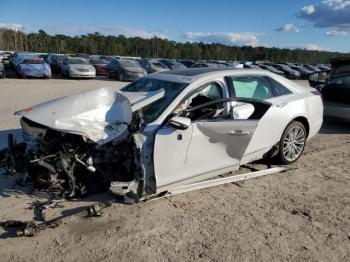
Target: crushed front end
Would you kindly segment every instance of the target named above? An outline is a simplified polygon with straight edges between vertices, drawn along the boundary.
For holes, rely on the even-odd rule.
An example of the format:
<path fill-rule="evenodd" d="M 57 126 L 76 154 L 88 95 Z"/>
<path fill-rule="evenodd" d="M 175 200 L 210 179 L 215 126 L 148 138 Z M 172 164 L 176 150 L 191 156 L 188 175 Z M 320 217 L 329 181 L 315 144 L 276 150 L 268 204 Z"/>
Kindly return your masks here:
<path fill-rule="evenodd" d="M 35 188 L 47 189 L 61 192 L 67 198 L 79 197 L 110 190 L 115 194 L 124 198 L 125 202 L 130 203 L 137 202 L 141 196 L 147 193 L 155 193 L 155 184 L 152 165 L 147 157 L 153 153 L 145 150 L 152 150 L 152 144 L 153 138 L 142 133 L 143 126 L 140 112 L 132 108 L 141 108 L 135 101 L 140 100 L 146 105 L 144 97 L 128 99 L 119 93 L 115 93 L 108 89 L 100 89 L 68 97 L 59 99 L 28 109 L 19 112 L 24 142 L 19 144 L 14 143 L 12 135 L 9 135 L 8 147 L 3 153 L 3 157 L 8 173 L 13 174 L 17 172 L 25 174 L 24 179 L 33 182 Z M 157 94 L 148 98 L 151 103 L 162 96 Z"/>

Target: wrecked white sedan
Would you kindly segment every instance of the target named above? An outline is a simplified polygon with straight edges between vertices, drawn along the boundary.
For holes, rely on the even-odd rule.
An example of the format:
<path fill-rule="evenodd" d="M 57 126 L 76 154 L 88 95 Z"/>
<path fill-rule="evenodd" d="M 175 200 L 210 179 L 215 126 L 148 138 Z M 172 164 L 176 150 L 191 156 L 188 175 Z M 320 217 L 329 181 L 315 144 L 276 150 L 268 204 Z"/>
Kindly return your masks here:
<path fill-rule="evenodd" d="M 63 190 L 67 197 L 105 191 L 109 188 L 115 194 L 123 197 L 126 202 L 132 203 L 144 198 L 165 192 L 173 188 L 209 178 L 231 171 L 237 170 L 239 166 L 266 157 L 270 158 L 274 157 L 284 164 L 289 164 L 297 160 L 303 152 L 306 140 L 314 136 L 319 130 L 322 123 L 323 107 L 319 92 L 314 89 L 302 87 L 278 75 L 262 70 L 199 68 L 155 73 L 131 83 L 118 92 L 105 88 L 61 98 L 17 112 L 21 119 L 25 143 L 20 145 L 14 145 L 10 136 L 7 156 L 8 170 L 26 172 L 33 181 L 39 186 Z"/>

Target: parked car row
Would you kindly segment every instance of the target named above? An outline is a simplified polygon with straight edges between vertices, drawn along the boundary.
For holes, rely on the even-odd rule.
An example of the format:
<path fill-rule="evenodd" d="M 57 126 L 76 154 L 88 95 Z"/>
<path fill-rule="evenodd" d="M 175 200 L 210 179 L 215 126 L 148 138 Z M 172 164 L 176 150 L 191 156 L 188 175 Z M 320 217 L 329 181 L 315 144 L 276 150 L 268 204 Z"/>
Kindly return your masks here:
<path fill-rule="evenodd" d="M 23 78 L 39 77 L 44 78 L 51 78 L 52 74 L 61 75 L 68 78 L 95 78 L 97 74 L 122 81 L 132 81 L 151 73 L 180 69 L 191 68 L 221 68 L 225 67 L 232 68 L 244 68 L 268 70 L 273 73 L 292 79 L 307 79 L 310 74 L 317 72 L 330 71 L 329 66 L 324 64 L 315 65 L 287 63 L 255 63 L 247 61 L 201 61 L 187 60 L 165 59 L 145 58 L 141 59 L 128 57 L 109 56 L 103 55 L 92 55 L 79 53 L 74 55 L 54 54 L 43 54 L 23 52 L 12 53 L 9 52 L 5 53 L 0 53 L 0 60 L 4 59 L 4 63 L 9 65 L 15 70 L 18 77 Z M 1 76 L 5 76 L 5 70 L 0 66 Z"/>

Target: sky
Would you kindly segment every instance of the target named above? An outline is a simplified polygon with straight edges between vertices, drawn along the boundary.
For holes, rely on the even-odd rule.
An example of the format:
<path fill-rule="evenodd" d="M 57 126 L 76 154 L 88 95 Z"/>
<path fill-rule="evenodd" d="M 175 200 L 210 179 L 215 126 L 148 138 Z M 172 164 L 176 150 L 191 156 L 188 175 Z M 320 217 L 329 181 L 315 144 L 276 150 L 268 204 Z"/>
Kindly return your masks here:
<path fill-rule="evenodd" d="M 0 26 L 26 32 L 37 32 L 40 28 L 50 34 L 57 34 L 78 35 L 96 32 L 106 35 L 114 35 L 139 36 L 147 39 L 155 36 L 181 42 L 195 42 L 220 43 L 228 45 L 245 45 L 288 48 L 304 48 L 310 50 L 324 50 L 346 52 L 350 52 L 350 0 L 171 0 L 75 0 L 11 0 L 0 0 Z"/>

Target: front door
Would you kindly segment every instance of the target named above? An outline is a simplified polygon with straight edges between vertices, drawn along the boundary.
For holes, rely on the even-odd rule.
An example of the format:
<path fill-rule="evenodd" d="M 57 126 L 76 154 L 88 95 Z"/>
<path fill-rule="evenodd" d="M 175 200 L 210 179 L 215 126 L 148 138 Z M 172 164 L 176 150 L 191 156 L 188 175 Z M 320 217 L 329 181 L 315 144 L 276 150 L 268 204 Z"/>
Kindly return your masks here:
<path fill-rule="evenodd" d="M 165 187 L 169 185 L 204 175 L 221 169 L 238 166 L 253 136 L 258 125 L 259 121 L 269 108 L 271 104 L 264 102 L 250 101 L 246 99 L 235 99 L 231 98 L 204 104 L 188 111 L 185 117 L 189 117 L 192 121 L 190 126 L 184 130 L 179 130 L 169 125 L 166 125 L 158 131 L 155 139 L 154 152 L 154 164 L 157 186 L 157 188 Z M 243 111 L 252 110 L 249 114 L 244 113 L 232 114 L 232 110 L 223 110 L 223 105 L 233 101 L 244 100 L 240 105 Z M 215 113 L 211 113 L 211 109 L 215 109 Z M 245 118 L 240 118 L 240 116 L 245 115 Z M 218 103 L 220 106 L 213 106 Z"/>

